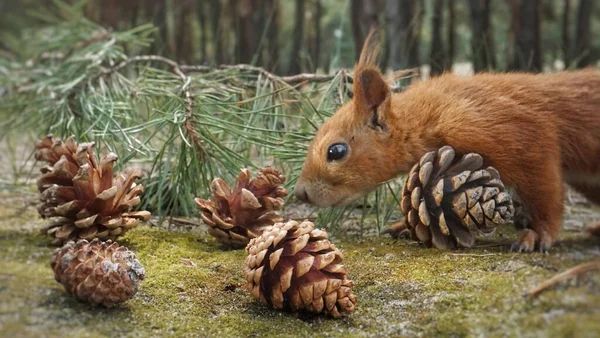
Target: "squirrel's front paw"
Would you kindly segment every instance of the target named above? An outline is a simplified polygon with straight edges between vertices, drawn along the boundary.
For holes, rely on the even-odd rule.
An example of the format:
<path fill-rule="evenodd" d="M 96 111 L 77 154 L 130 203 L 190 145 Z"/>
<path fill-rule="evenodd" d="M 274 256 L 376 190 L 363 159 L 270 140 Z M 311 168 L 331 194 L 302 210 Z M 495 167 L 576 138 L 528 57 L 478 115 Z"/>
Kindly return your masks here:
<path fill-rule="evenodd" d="M 392 238 L 397 239 L 401 238 L 405 239 L 409 239 L 411 238 L 411 234 L 410 229 L 407 228 L 406 223 L 404 218 L 401 219 L 401 220 L 393 224 L 387 229 L 382 232 L 384 234 L 389 234 Z"/>
<path fill-rule="evenodd" d="M 546 231 L 542 231 L 541 235 L 532 229 L 525 229 L 518 235 L 517 240 L 513 243 L 511 247 L 511 251 L 520 252 L 533 252 L 536 247 L 539 248 L 540 252 L 547 253 L 553 243 L 553 239 Z"/>

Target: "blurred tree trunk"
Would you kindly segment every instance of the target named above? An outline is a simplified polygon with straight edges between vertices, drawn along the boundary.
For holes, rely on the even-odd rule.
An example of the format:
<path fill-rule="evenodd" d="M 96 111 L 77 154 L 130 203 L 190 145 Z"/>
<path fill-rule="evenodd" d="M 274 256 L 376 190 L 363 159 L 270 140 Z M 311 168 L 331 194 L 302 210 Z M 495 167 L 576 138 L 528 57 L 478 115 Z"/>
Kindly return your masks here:
<path fill-rule="evenodd" d="M 240 2 L 236 2 L 236 6 L 231 8 L 237 9 L 236 15 L 237 27 L 237 35 L 236 33 L 237 41 L 237 62 L 249 64 L 252 63 L 254 55 L 257 53 L 256 46 L 257 40 L 255 30 L 255 24 L 253 19 L 253 15 L 258 8 L 257 0 L 243 0 Z"/>
<path fill-rule="evenodd" d="M 167 42 L 166 12 L 166 0 L 146 0 L 146 8 L 149 8 L 152 18 L 152 22 L 154 26 L 158 29 L 158 34 L 153 43 L 150 51 L 154 54 L 161 54 Z"/>
<path fill-rule="evenodd" d="M 85 6 L 85 13 L 86 17 L 94 21 L 100 22 L 100 15 L 102 11 L 101 8 L 101 4 L 100 4 L 96 1 L 88 1 Z M 49 8 L 53 6 L 53 0 L 45 0 L 44 6 L 45 8 Z"/>
<path fill-rule="evenodd" d="M 433 6 L 432 25 L 432 38 L 430 54 L 430 75 L 432 76 L 441 74 L 445 68 L 445 60 L 446 60 L 444 48 L 442 40 L 443 10 L 444 0 L 434 0 Z"/>
<path fill-rule="evenodd" d="M 134 0 L 129 3 L 130 17 L 130 26 L 133 27 L 137 26 L 138 19 L 140 10 L 140 0 Z"/>
<path fill-rule="evenodd" d="M 471 18 L 472 36 L 471 44 L 473 57 L 473 67 L 475 72 L 477 72 L 494 69 L 496 65 L 495 58 L 492 31 L 490 20 L 490 0 L 469 0 Z"/>
<path fill-rule="evenodd" d="M 116 29 L 119 22 L 120 18 L 119 14 L 121 11 L 118 0 L 104 0 L 102 6 L 102 13 L 101 22 L 106 25 L 114 29 Z"/>
<path fill-rule="evenodd" d="M 447 42 L 448 40 L 447 57 L 446 66 L 448 69 L 452 69 L 454 61 L 455 47 L 455 9 L 454 0 L 447 0 L 448 10 L 448 17 Z"/>
<path fill-rule="evenodd" d="M 268 47 L 265 37 L 270 24 L 270 14 L 267 8 L 267 0 L 256 0 L 255 7 L 255 12 L 253 15 L 253 19 L 255 35 L 255 41 L 254 39 L 255 49 L 255 53 L 252 61 L 254 65 L 262 67 L 266 66 L 267 59 L 264 54 Z"/>
<path fill-rule="evenodd" d="M 418 53 L 418 35 L 419 19 L 417 16 L 416 6 L 417 2 L 412 0 L 387 0 L 385 9 L 387 25 L 389 47 L 389 66 L 394 70 L 409 68 L 419 66 Z"/>
<path fill-rule="evenodd" d="M 420 67 L 421 63 L 419 59 L 419 55 L 420 51 L 422 29 L 424 21 L 425 15 L 425 0 L 417 0 L 415 6 L 415 18 L 411 19 L 412 23 L 414 35 L 413 36 L 414 46 L 411 50 L 411 54 L 409 54 L 409 59 L 413 61 L 414 67 Z"/>
<path fill-rule="evenodd" d="M 200 31 L 200 63 L 205 63 L 207 59 L 207 21 L 206 14 L 205 1 L 199 0 L 197 4 L 197 15 L 199 23 Z"/>
<path fill-rule="evenodd" d="M 507 41 L 507 59 L 506 70 L 519 70 L 515 62 L 516 58 L 516 44 L 516 35 L 519 31 L 520 5 L 520 0 L 510 0 L 509 4 L 511 13 L 510 20 L 510 24 L 508 32 Z"/>
<path fill-rule="evenodd" d="M 314 20 L 313 27 L 314 30 L 312 35 L 311 44 L 311 55 L 312 71 L 316 72 L 319 66 L 320 53 L 321 37 L 321 29 L 322 7 L 321 0 L 314 0 L 314 9 L 313 16 Z"/>
<path fill-rule="evenodd" d="M 515 45 L 512 65 L 511 69 L 538 72 L 542 70 L 541 37 L 541 0 L 512 0 L 513 12 L 517 17 L 513 19 L 513 33 Z M 513 7 L 518 6 L 518 8 Z"/>
<path fill-rule="evenodd" d="M 356 59 L 358 58 L 367 35 L 372 27 L 378 27 L 378 16 L 380 9 L 376 0 L 352 0 L 351 7 L 351 23 L 354 42 Z"/>
<path fill-rule="evenodd" d="M 220 0 L 210 0 L 210 9 L 212 37 L 212 41 L 214 45 L 213 62 L 216 64 L 220 64 L 224 63 L 223 46 L 220 27 L 221 11 L 222 13 Z"/>
<path fill-rule="evenodd" d="M 279 68 L 279 47 L 278 43 L 279 25 L 279 0 L 266 0 L 268 11 L 269 9 L 270 23 L 266 33 L 267 41 L 268 61 L 265 62 L 266 68 L 271 71 L 276 72 Z"/>
<path fill-rule="evenodd" d="M 561 30 L 562 46 L 563 60 L 566 68 L 568 68 L 571 62 L 570 37 L 570 21 L 571 9 L 570 0 L 564 0 L 563 3 L 562 32 Z"/>
<path fill-rule="evenodd" d="M 295 0 L 295 15 L 294 32 L 292 50 L 290 56 L 290 60 L 288 70 L 288 74 L 296 74 L 301 73 L 302 69 L 301 60 L 301 50 L 303 43 L 304 27 L 305 5 L 305 0 Z"/>
<path fill-rule="evenodd" d="M 178 8 L 178 18 L 176 41 L 176 52 L 175 54 L 177 59 L 186 63 L 190 63 L 194 61 L 192 42 L 193 28 L 192 18 L 191 14 L 195 12 L 194 4 L 195 5 L 194 0 L 180 0 L 176 5 Z"/>
<path fill-rule="evenodd" d="M 577 19 L 576 39 L 575 48 L 575 53 L 572 58 L 577 61 L 577 67 L 582 68 L 591 64 L 592 60 L 590 45 L 591 37 L 591 17 L 593 10 L 594 0 L 580 0 L 579 5 Z"/>

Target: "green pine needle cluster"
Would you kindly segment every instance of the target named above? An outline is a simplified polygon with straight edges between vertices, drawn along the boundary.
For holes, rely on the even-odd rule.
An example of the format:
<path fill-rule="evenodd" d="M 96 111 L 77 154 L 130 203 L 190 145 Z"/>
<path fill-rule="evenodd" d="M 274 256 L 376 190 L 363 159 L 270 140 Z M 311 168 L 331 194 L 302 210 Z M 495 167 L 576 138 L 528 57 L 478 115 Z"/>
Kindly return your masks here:
<path fill-rule="evenodd" d="M 78 141 L 95 141 L 99 152 L 111 151 L 119 155 L 119 165 L 140 166 L 145 172 L 143 207 L 160 216 L 193 216 L 199 214 L 192 198 L 196 196 L 209 197 L 209 181 L 218 176 L 231 182 L 241 167 L 258 167 L 273 165 L 281 169 L 288 178 L 288 189 L 294 185 L 304 160 L 306 150 L 320 124 L 327 119 L 348 96 L 349 86 L 346 73 L 342 71 L 327 81 L 290 81 L 251 66 L 243 65 L 214 67 L 181 65 L 163 57 L 142 55 L 151 40 L 154 29 L 150 24 L 122 32 L 109 31 L 85 18 L 79 5 L 69 6 L 57 1 L 57 11 L 39 16 L 48 22 L 46 28 L 24 31 L 21 37 L 13 41 L 10 52 L 0 54 L 0 129 L 32 132 L 40 136 L 51 134 L 61 137 L 75 135 Z M 380 230 L 398 210 L 397 204 L 399 185 L 393 182 L 383 186 L 364 200 L 360 210 L 350 207 L 340 210 L 327 210 L 319 213 L 317 221 L 322 226 L 342 225 L 348 218 L 355 218 L 362 229 L 369 219 Z"/>

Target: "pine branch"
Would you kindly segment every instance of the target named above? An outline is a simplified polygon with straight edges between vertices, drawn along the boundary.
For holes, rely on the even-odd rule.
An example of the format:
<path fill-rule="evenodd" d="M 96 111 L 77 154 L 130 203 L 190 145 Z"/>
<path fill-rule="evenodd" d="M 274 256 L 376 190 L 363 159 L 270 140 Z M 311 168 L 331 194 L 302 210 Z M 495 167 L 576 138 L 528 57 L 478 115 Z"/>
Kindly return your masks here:
<path fill-rule="evenodd" d="M 0 85 L 4 90 L 0 108 L 0 126 L 19 132 L 27 131 L 42 135 L 52 133 L 59 137 L 74 135 L 81 141 L 91 141 L 118 154 L 123 165 L 131 161 L 145 170 L 143 205 L 157 215 L 168 217 L 193 215 L 198 213 L 192 197 L 207 196 L 210 182 L 216 176 L 231 178 L 243 167 L 261 166 L 267 163 L 280 167 L 288 179 L 288 187 L 293 186 L 300 171 L 307 149 L 319 126 L 350 98 L 353 78 L 350 72 L 342 70 L 333 74 L 300 74 L 289 76 L 278 76 L 262 68 L 244 64 L 238 65 L 203 66 L 183 65 L 171 59 L 155 55 L 128 55 L 124 52 L 144 49 L 153 27 L 143 26 L 122 32 L 112 32 L 79 18 L 60 19 L 40 32 L 31 32 L 23 39 L 27 44 L 19 43 L 8 50 L 15 54 L 6 60 L 0 55 Z M 360 211 L 376 217 L 359 217 L 362 223 L 376 218 L 377 225 L 382 226 L 398 211 L 396 199 L 391 197 L 400 189 L 382 187 L 368 198 L 369 203 L 378 207 Z M 354 208 L 318 212 L 319 225 L 337 226 L 349 219 L 357 220 Z M 128 66 L 136 64 L 135 68 L 125 71 Z"/>
<path fill-rule="evenodd" d="M 190 79 L 182 70 L 179 64 L 172 60 L 162 56 L 152 55 L 143 55 L 141 56 L 134 56 L 127 59 L 115 66 L 102 71 L 101 75 L 109 75 L 122 69 L 128 65 L 135 62 L 159 62 L 168 65 L 171 71 L 179 77 L 182 83 L 181 89 L 185 104 L 185 114 L 186 118 L 184 124 L 186 131 L 190 137 L 198 155 L 201 160 L 205 159 L 206 151 L 198 135 L 193 119 L 193 113 L 192 109 L 193 103 L 193 99 L 190 88 Z"/>

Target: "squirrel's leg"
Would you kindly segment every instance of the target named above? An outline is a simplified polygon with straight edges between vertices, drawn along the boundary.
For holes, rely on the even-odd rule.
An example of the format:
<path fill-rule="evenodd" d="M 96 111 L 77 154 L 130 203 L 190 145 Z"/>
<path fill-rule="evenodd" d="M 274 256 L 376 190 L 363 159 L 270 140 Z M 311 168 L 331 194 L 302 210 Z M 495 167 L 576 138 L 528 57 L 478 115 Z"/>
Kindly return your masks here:
<path fill-rule="evenodd" d="M 523 230 L 513 245 L 511 249 L 515 251 L 524 252 L 532 252 L 537 246 L 541 252 L 545 252 L 551 247 L 561 227 L 564 205 L 564 189 L 562 177 L 562 170 L 558 156 L 555 158 L 549 158 L 541 163 L 536 163 L 535 168 L 529 167 L 529 172 L 535 174 L 521 175 L 516 183 L 519 196 L 527 206 L 531 219 L 531 223 L 528 229 Z"/>
<path fill-rule="evenodd" d="M 512 193 L 513 205 L 515 209 L 513 220 L 514 225 L 518 229 L 524 229 L 528 228 L 531 223 L 531 219 L 530 214 L 526 206 L 516 191 Z"/>
<path fill-rule="evenodd" d="M 405 219 L 401 218 L 399 221 L 393 224 L 387 229 L 382 232 L 384 234 L 388 234 L 393 238 L 397 239 L 399 238 L 414 239 L 416 236 L 413 235 L 406 225 Z"/>

